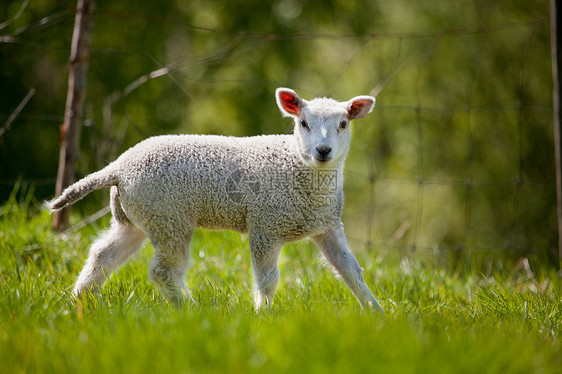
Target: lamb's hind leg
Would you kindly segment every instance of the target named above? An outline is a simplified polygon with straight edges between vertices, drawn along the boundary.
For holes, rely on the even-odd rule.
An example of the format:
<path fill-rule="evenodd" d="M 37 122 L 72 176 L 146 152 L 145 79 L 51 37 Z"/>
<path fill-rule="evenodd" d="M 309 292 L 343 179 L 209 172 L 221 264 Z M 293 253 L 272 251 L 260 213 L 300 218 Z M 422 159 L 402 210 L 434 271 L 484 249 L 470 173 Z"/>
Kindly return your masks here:
<path fill-rule="evenodd" d="M 186 301 L 194 302 L 188 290 L 185 280 L 185 272 L 187 268 L 189 260 L 189 244 L 193 230 L 177 229 L 168 226 L 168 231 L 165 233 L 159 233 L 151 239 L 155 249 L 155 253 L 150 272 L 151 279 L 160 286 L 161 286 L 169 299 L 178 305 L 182 304 Z"/>
<path fill-rule="evenodd" d="M 343 228 L 343 225 L 340 226 L 325 233 L 314 237 L 315 242 L 317 243 L 325 256 L 338 272 L 360 302 L 363 307 L 376 310 L 384 314 L 384 310 L 371 293 L 362 276 L 362 270 L 355 257 L 349 250 Z"/>
<path fill-rule="evenodd" d="M 76 282 L 74 289 L 74 294 L 79 297 L 85 292 L 96 292 L 98 288 L 102 286 L 106 278 L 120 265 L 135 252 L 136 252 L 146 238 L 143 232 L 129 224 L 123 224 L 113 219 L 110 228 L 101 234 L 101 236 L 92 244 L 87 261 Z"/>

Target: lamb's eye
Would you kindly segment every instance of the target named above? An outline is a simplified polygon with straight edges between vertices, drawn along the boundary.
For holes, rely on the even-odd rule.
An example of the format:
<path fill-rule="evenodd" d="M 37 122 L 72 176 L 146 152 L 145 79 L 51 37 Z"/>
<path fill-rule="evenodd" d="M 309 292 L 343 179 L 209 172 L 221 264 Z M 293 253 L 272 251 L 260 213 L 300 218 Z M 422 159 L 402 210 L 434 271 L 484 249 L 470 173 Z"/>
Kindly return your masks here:
<path fill-rule="evenodd" d="M 308 129 L 309 129 L 309 127 L 307 121 L 303 119 L 300 123 L 303 128 Z"/>
<path fill-rule="evenodd" d="M 345 129 L 347 126 L 347 121 L 344 120 L 340 122 L 340 127 L 341 129 Z"/>

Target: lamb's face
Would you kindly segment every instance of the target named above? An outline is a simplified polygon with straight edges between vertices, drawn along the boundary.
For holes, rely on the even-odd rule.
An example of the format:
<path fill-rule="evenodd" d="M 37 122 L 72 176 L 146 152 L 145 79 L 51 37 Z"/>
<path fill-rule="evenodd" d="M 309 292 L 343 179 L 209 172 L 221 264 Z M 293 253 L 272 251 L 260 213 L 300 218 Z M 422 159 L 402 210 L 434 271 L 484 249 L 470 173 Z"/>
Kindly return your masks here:
<path fill-rule="evenodd" d="M 315 99 L 303 106 L 300 114 L 295 120 L 295 128 L 294 133 L 299 142 L 301 154 L 306 161 L 319 166 L 329 166 L 344 159 L 348 152 L 350 144 L 351 136 L 346 109 L 342 104 L 330 99 Z"/>
<path fill-rule="evenodd" d="M 295 118 L 295 128 L 294 132 L 299 144 L 301 155 L 306 162 L 315 167 L 332 167 L 343 161 L 348 153 L 351 137 L 349 123 L 352 119 L 363 118 L 371 111 L 376 100 L 369 96 L 359 96 L 347 102 L 338 102 L 332 99 L 318 98 L 309 102 L 298 97 L 296 93 L 290 89 L 278 88 L 276 94 L 277 102 L 283 114 Z"/>

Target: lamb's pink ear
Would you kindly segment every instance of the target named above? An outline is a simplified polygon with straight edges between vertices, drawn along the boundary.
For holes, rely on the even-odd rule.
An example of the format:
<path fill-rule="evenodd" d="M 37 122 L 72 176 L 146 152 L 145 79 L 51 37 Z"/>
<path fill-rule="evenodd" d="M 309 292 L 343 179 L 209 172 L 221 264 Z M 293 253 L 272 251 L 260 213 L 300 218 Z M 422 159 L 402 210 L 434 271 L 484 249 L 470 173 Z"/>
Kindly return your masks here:
<path fill-rule="evenodd" d="M 301 110 L 304 105 L 305 101 L 298 96 L 295 91 L 287 88 L 278 88 L 276 91 L 276 100 L 279 107 L 282 113 L 286 116 L 300 116 Z"/>
<path fill-rule="evenodd" d="M 371 96 L 357 96 L 347 102 L 347 106 L 348 116 L 349 119 L 356 119 L 363 118 L 373 110 L 375 103 L 376 99 Z"/>

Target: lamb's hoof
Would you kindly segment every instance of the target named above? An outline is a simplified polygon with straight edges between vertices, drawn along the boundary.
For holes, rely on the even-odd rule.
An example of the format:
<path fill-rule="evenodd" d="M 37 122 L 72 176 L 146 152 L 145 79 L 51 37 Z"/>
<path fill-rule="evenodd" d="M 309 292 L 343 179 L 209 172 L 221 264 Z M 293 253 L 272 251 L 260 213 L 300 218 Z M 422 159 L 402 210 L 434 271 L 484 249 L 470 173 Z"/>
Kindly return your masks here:
<path fill-rule="evenodd" d="M 370 300 L 372 301 L 367 301 L 363 307 L 364 311 L 365 310 L 379 314 L 382 316 L 385 315 L 385 312 L 382 306 L 375 300 Z"/>
<path fill-rule="evenodd" d="M 168 297 L 168 300 L 177 307 L 181 308 L 185 306 L 196 306 L 198 305 L 187 290 L 186 289 L 182 289 L 180 294 L 173 295 Z"/>

